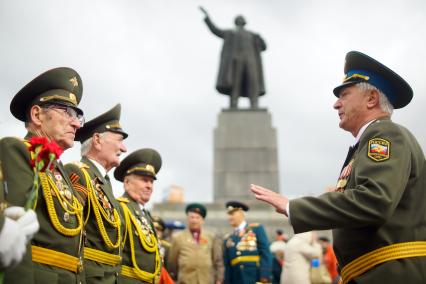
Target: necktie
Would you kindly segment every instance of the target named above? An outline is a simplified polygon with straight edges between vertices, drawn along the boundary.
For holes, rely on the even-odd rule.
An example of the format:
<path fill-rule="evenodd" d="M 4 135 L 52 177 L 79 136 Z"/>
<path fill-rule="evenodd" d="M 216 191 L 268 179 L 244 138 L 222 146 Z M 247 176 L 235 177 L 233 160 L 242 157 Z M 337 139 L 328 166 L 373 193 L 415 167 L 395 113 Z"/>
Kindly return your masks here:
<path fill-rule="evenodd" d="M 105 178 L 106 181 L 110 182 L 110 179 L 108 174 L 106 174 L 104 178 Z"/>
<path fill-rule="evenodd" d="M 341 172 L 350 161 L 358 147 L 359 143 L 357 143 L 353 146 L 350 146 L 348 152 L 347 156 L 341 170 Z"/>

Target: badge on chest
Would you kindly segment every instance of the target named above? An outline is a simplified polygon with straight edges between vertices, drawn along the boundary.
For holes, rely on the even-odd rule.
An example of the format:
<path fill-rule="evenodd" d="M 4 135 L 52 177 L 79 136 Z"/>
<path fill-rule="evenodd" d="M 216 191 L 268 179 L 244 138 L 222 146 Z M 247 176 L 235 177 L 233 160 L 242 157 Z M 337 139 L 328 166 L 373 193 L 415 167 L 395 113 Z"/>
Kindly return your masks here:
<path fill-rule="evenodd" d="M 338 192 L 343 192 L 347 184 L 348 180 L 353 168 L 353 164 L 354 160 L 353 158 L 342 170 L 337 183 L 335 191 Z"/>

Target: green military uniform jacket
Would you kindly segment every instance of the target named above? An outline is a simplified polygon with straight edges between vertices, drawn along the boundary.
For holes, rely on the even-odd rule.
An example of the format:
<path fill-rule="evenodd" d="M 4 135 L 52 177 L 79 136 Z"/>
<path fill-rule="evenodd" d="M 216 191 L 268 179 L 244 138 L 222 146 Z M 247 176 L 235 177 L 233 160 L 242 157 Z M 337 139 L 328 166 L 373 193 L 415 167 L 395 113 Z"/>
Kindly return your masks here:
<path fill-rule="evenodd" d="M 74 186 L 84 201 L 84 219 L 87 220 L 84 227 L 85 233 L 85 260 L 84 260 L 86 279 L 86 283 L 117 283 L 119 274 L 121 271 L 121 264 L 110 265 L 113 263 L 107 264 L 102 256 L 100 261 L 96 261 L 87 254 L 88 248 L 102 251 L 115 256 L 120 257 L 121 252 L 120 245 L 122 232 L 118 233 L 122 228 L 123 219 L 118 218 L 121 224 L 117 224 L 114 215 L 114 209 L 119 214 L 120 210 L 120 206 L 114 196 L 112 189 L 111 182 L 104 177 L 93 162 L 84 156 L 80 162 L 72 163 L 67 164 L 65 167 Z M 82 170 L 86 170 L 89 175 L 91 184 L 94 190 L 94 195 L 88 195 L 89 188 Z M 96 214 L 94 206 L 98 208 Z M 104 215 L 99 211 L 103 211 L 106 215 Z M 102 233 L 102 227 L 105 233 Z M 100 217 L 99 222 L 97 217 Z"/>
<path fill-rule="evenodd" d="M 194 239 L 192 234 L 188 229 L 175 234 L 173 237 L 168 259 L 169 265 L 169 272 L 177 279 L 179 284 L 204 284 L 215 283 L 215 281 L 223 282 L 223 276 L 224 270 L 222 254 L 221 241 L 217 239 L 214 235 L 207 231 L 201 230 L 200 238 L 198 244 Z"/>
<path fill-rule="evenodd" d="M 223 258 L 225 269 L 224 284 L 231 284 L 235 283 L 248 284 L 255 283 L 263 279 L 267 279 L 270 281 L 272 277 L 272 255 L 269 248 L 269 241 L 266 233 L 262 225 L 255 223 L 246 225 L 242 231 L 228 235 L 224 240 Z"/>
<path fill-rule="evenodd" d="M 80 217 L 82 212 L 82 205 L 76 201 L 74 191 L 62 165 L 59 161 L 54 164 L 54 173 L 49 176 L 50 181 L 56 185 L 57 191 L 51 186 L 46 192 L 40 185 L 35 211 L 37 215 L 40 227 L 39 231 L 33 238 L 21 263 L 16 267 L 6 270 L 4 283 L 79 283 L 82 279 L 81 269 L 76 273 L 64 269 L 31 261 L 35 257 L 32 253 L 31 245 L 56 251 L 77 258 L 81 258 L 81 230 L 77 229 L 82 223 L 72 211 L 74 211 L 69 204 L 74 203 L 72 207 L 80 207 Z M 8 137 L 0 140 L 0 158 L 2 164 L 4 179 L 9 189 L 5 199 L 9 204 L 24 207 L 33 185 L 34 177 L 34 172 L 30 164 L 31 157 L 27 145 L 20 139 Z M 59 227 L 68 232 L 72 230 L 77 231 L 68 236 L 58 230 Z M 53 255 L 49 253 L 43 256 L 50 260 L 54 259 Z M 47 200 L 49 195 L 53 201 L 49 206 Z M 26 138 L 30 139 L 30 133 Z M 57 222 L 51 221 L 57 218 Z"/>
<path fill-rule="evenodd" d="M 358 147 L 347 166 L 343 170 L 341 176 L 348 175 L 341 192 L 332 192 L 326 193 L 317 198 L 308 197 L 292 200 L 289 205 L 290 221 L 296 233 L 313 230 L 333 229 L 334 249 L 341 269 L 351 261 L 371 251 L 389 245 L 406 242 L 426 240 L 426 188 L 425 177 L 426 173 L 425 158 L 421 148 L 412 134 L 405 128 L 387 119 L 380 119 L 370 124 L 360 138 Z M 373 268 L 355 279 L 352 283 L 426 283 L 426 257 L 415 257 L 386 262 Z"/>
<path fill-rule="evenodd" d="M 130 213 L 134 218 L 135 223 L 130 220 L 129 221 L 125 228 L 123 243 L 123 257 L 122 264 L 124 269 L 132 268 L 133 270 L 137 264 L 140 273 L 147 277 L 143 280 L 127 276 L 123 269 L 120 280 L 123 284 L 138 283 L 155 283 L 159 278 L 161 270 L 161 256 L 159 250 L 158 240 L 150 213 L 146 210 L 142 211 L 138 203 L 131 198 L 126 192 L 121 198 L 118 198 L 122 206 L 124 219 L 126 216 L 124 210 L 129 209 Z"/>

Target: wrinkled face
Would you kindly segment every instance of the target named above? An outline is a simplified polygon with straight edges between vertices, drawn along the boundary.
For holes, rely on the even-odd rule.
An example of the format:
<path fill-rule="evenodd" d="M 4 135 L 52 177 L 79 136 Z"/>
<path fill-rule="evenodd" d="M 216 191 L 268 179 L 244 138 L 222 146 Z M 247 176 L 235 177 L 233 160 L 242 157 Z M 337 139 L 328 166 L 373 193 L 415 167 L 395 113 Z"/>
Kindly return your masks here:
<path fill-rule="evenodd" d="M 243 222 L 245 217 L 244 215 L 244 211 L 240 209 L 236 209 L 238 210 L 234 210 L 228 213 L 228 220 L 230 225 L 235 228 L 236 227 L 237 227 Z"/>
<path fill-rule="evenodd" d="M 360 90 L 356 85 L 345 88 L 340 92 L 339 97 L 333 106 L 338 112 L 339 118 L 340 118 L 339 127 L 351 133 L 356 136 L 359 130 L 365 122 L 365 114 L 367 110 L 367 104 L 368 98 L 365 91 Z"/>
<path fill-rule="evenodd" d="M 188 228 L 191 230 L 199 230 L 204 223 L 204 219 L 203 218 L 200 214 L 193 212 L 188 212 L 187 215 Z"/>
<path fill-rule="evenodd" d="M 99 136 L 93 138 L 98 139 L 96 145 L 98 151 L 96 155 L 97 155 L 97 160 L 100 160 L 104 164 L 107 171 L 112 168 L 117 167 L 120 163 L 120 155 L 128 150 L 124 144 L 124 139 L 122 134 L 111 132 L 105 132 L 101 134 L 103 135 L 95 134 Z"/>
<path fill-rule="evenodd" d="M 142 175 L 130 174 L 124 178 L 124 187 L 126 191 L 133 199 L 139 203 L 144 205 L 150 200 L 153 190 L 153 183 L 154 179 L 151 177 Z"/>
<path fill-rule="evenodd" d="M 80 123 L 77 118 L 71 115 L 69 111 L 65 108 L 61 106 L 55 106 L 53 105 L 48 108 L 42 108 L 36 105 L 32 107 L 38 113 L 37 117 L 39 125 L 39 129 L 42 135 L 47 137 L 51 140 L 56 142 L 63 150 L 70 148 L 74 145 L 74 141 L 76 130 L 80 128 Z"/>

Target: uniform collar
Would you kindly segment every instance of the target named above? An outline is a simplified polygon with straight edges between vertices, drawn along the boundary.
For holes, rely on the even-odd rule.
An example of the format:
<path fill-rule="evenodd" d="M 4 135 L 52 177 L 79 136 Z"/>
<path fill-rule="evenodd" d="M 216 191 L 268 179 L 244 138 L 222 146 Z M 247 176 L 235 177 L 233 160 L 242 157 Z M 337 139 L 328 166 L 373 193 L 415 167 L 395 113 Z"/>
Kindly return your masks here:
<path fill-rule="evenodd" d="M 360 138 L 365 131 L 368 126 L 372 123 L 378 119 L 374 119 L 370 121 L 363 125 L 359 131 L 358 132 L 357 136 L 356 136 L 354 145 L 358 143 L 360 139 Z"/>
<path fill-rule="evenodd" d="M 244 220 L 236 229 L 236 230 L 241 231 L 247 226 L 247 222 Z"/>
<path fill-rule="evenodd" d="M 140 208 L 143 212 L 146 210 L 145 207 L 145 205 L 138 203 L 137 203 Z"/>
<path fill-rule="evenodd" d="M 88 161 L 89 159 L 97 169 L 100 172 L 103 177 L 105 177 L 107 173 L 105 169 L 101 164 L 96 161 L 92 159 L 87 157 Z"/>

